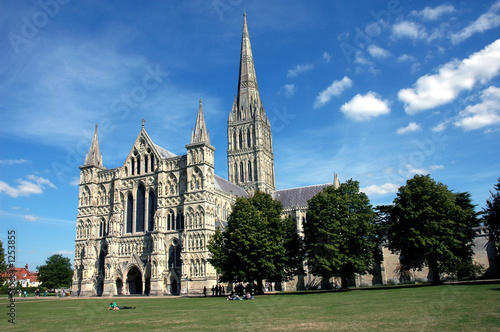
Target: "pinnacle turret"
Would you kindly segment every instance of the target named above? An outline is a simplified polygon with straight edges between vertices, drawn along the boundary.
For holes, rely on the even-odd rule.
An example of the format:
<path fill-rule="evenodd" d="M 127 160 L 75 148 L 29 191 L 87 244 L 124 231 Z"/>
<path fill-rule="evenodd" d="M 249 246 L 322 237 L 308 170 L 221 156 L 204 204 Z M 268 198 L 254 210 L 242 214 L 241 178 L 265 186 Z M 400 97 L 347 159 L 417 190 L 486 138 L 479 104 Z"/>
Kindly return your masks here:
<path fill-rule="evenodd" d="M 102 167 L 102 156 L 100 153 L 99 149 L 98 132 L 98 126 L 96 123 L 94 135 L 91 144 L 90 149 L 86 156 L 84 166 L 95 166 Z"/>
<path fill-rule="evenodd" d="M 191 144 L 196 143 L 205 143 L 209 145 L 210 145 L 210 143 L 209 132 L 207 131 L 205 122 L 204 117 L 202 105 L 202 101 L 200 98 L 199 104 L 199 108 L 196 122 L 194 130 L 192 131 Z"/>

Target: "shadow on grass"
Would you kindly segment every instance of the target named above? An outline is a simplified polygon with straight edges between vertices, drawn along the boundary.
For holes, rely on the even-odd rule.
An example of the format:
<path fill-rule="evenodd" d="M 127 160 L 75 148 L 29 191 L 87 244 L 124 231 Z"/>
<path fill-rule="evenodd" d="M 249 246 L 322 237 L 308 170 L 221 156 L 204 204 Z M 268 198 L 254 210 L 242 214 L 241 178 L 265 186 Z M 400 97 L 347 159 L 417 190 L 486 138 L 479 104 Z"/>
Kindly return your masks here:
<path fill-rule="evenodd" d="M 338 290 L 331 289 L 319 290 L 310 290 L 296 291 L 265 294 L 263 295 L 305 295 L 312 294 L 335 293 L 341 293 L 355 291 L 369 291 L 386 290 L 415 288 L 428 287 L 448 285 L 456 286 L 463 285 L 473 285 L 496 284 L 500 284 L 500 279 L 495 279 L 491 280 L 476 280 L 470 281 L 448 282 L 444 282 L 436 284 L 431 283 L 411 284 L 396 285 L 376 286 L 371 286 L 355 288 L 350 288 L 346 290 L 342 289 Z M 492 288 L 492 290 L 500 291 L 500 288 Z"/>

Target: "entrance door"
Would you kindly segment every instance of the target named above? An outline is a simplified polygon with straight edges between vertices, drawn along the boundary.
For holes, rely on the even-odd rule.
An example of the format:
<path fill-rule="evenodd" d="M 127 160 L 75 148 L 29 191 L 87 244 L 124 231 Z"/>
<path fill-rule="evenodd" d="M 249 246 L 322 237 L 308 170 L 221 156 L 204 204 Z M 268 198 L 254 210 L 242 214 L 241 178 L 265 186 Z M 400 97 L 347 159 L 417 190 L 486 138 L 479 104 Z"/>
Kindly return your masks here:
<path fill-rule="evenodd" d="M 127 281 L 129 292 L 129 294 L 142 294 L 142 278 L 141 273 L 138 268 L 134 267 L 132 268 L 131 268 L 127 275 Z"/>

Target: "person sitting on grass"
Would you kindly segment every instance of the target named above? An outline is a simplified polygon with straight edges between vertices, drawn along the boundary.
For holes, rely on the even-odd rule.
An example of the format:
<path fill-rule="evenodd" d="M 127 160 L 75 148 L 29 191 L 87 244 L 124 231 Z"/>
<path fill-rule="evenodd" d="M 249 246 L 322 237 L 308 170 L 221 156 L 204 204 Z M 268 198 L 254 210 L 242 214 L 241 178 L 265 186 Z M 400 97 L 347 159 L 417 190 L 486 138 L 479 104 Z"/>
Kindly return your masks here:
<path fill-rule="evenodd" d="M 111 302 L 109 306 L 108 310 L 119 310 L 119 308 L 116 304 L 116 302 Z"/>
<path fill-rule="evenodd" d="M 248 292 L 244 295 L 243 299 L 246 300 L 252 300 L 255 298 Z"/>
<path fill-rule="evenodd" d="M 242 300 L 238 295 L 233 292 L 231 292 L 231 293 L 226 299 L 227 301 L 232 300 Z"/>

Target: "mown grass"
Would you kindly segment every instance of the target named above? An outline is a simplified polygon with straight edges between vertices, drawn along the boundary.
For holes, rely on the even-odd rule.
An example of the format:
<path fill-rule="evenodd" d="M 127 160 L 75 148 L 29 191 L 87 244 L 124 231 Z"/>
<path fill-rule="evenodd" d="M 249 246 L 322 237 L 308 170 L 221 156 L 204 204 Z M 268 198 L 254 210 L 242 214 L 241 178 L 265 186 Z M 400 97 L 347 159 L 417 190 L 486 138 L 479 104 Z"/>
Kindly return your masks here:
<path fill-rule="evenodd" d="M 456 285 L 358 290 L 346 292 L 330 292 L 326 293 L 271 295 L 258 296 L 252 301 L 227 301 L 223 298 L 157 298 L 149 297 L 139 298 L 115 297 L 118 305 L 135 306 L 133 310 L 107 311 L 110 298 L 64 299 L 47 298 L 33 299 L 16 299 L 16 325 L 8 324 L 7 308 L 4 304 L 0 330 L 75 331 L 121 331 L 182 330 L 197 331 L 246 330 L 259 331 L 286 330 L 290 331 L 303 330 L 379 330 L 454 330 L 473 331 L 500 330 L 500 284 L 484 285 Z M 5 298 L 1 302 L 8 304 Z"/>

